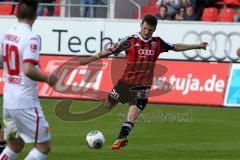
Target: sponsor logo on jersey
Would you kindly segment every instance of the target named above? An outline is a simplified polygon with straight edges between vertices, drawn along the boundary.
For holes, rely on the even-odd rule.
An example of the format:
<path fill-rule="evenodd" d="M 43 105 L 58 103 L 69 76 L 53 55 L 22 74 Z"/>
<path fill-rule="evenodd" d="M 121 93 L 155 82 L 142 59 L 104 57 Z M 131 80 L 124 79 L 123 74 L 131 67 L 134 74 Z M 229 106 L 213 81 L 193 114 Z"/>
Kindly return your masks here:
<path fill-rule="evenodd" d="M 154 50 L 142 49 L 138 50 L 138 52 L 139 56 L 143 57 L 147 56 L 151 56 L 154 55 Z"/>
<path fill-rule="evenodd" d="M 156 42 L 151 42 L 151 45 L 153 49 L 155 49 L 157 44 Z"/>
<path fill-rule="evenodd" d="M 35 53 L 36 52 L 38 48 L 36 44 L 32 44 L 30 45 L 31 51 Z"/>

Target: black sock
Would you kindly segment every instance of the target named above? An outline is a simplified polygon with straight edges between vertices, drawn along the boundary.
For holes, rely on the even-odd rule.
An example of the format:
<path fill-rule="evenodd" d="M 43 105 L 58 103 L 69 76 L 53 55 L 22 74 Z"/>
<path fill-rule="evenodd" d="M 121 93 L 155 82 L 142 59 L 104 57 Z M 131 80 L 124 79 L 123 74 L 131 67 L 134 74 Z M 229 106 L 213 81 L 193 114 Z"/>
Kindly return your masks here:
<path fill-rule="evenodd" d="M 122 125 L 119 135 L 117 139 L 119 139 L 126 138 L 128 136 L 134 125 L 133 123 L 129 122 L 124 122 Z"/>
<path fill-rule="evenodd" d="M 0 142 L 0 152 L 1 154 L 3 150 L 4 150 L 6 146 L 6 142 L 5 141 L 1 141 L 3 142 Z"/>

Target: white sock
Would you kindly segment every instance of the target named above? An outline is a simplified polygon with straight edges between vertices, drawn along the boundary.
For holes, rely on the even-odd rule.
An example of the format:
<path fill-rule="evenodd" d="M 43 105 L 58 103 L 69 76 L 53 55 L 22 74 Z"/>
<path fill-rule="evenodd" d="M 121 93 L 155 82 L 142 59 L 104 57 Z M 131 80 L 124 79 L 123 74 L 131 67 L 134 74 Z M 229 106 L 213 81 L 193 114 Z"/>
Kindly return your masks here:
<path fill-rule="evenodd" d="M 7 146 L 3 151 L 0 156 L 0 160 L 14 160 L 17 156 L 18 154 L 13 151 Z"/>
<path fill-rule="evenodd" d="M 38 150 L 35 148 L 33 148 L 29 153 L 25 159 L 23 160 L 44 160 L 45 159 L 47 155 L 46 155 L 42 153 Z"/>

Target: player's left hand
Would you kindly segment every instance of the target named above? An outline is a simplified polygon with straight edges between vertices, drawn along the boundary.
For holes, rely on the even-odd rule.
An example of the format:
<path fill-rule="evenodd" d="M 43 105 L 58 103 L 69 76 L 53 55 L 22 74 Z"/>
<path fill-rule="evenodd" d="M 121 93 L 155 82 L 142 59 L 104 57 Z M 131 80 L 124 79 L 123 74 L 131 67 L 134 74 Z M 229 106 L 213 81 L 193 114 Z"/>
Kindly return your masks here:
<path fill-rule="evenodd" d="M 206 49 L 208 45 L 208 43 L 206 42 L 201 42 L 199 45 L 200 48 L 198 49 L 202 49 L 206 50 Z"/>

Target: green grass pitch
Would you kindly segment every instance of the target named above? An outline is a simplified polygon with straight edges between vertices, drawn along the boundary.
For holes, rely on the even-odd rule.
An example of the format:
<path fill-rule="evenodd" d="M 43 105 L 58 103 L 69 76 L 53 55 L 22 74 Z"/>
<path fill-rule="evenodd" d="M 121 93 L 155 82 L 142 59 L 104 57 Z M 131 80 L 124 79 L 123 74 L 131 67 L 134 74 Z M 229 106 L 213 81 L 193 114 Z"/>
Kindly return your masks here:
<path fill-rule="evenodd" d="M 240 154 L 240 109 L 232 108 L 198 107 L 194 106 L 158 105 L 148 105 L 139 119 L 129 137 L 129 144 L 126 148 L 116 151 L 111 151 L 111 145 L 118 133 L 122 121 L 128 109 L 127 105 L 120 105 L 109 114 L 97 119 L 87 122 L 69 122 L 61 120 L 55 115 L 54 109 L 56 104 L 59 100 L 51 99 L 41 99 L 41 103 L 46 116 L 49 122 L 52 136 L 52 151 L 47 159 L 50 160 L 239 160 Z M 85 143 L 85 135 L 92 130 L 99 130 L 103 132 L 106 140 L 104 147 L 99 150 L 92 150 L 87 147 Z M 72 106 L 71 110 L 75 113 L 87 110 L 96 106 L 99 102 L 91 102 L 84 101 Z M 19 155 L 18 160 L 23 160 L 30 149 L 33 145 L 26 145 L 22 153 Z"/>

